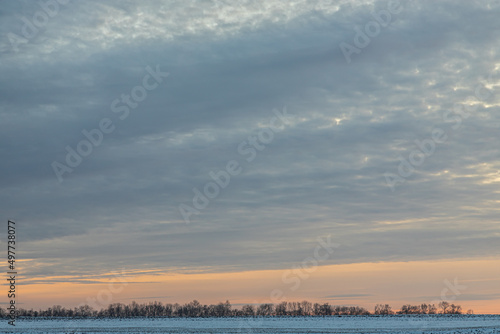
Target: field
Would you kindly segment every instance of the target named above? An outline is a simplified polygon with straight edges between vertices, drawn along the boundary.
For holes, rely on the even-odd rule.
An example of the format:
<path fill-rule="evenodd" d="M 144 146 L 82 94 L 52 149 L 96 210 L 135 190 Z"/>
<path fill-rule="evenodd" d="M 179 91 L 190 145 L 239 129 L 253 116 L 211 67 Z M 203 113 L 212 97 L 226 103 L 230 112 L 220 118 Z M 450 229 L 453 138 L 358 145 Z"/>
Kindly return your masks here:
<path fill-rule="evenodd" d="M 166 319 L 103 319 L 79 320 L 19 319 L 15 327 L 9 326 L 5 320 L 0 326 L 0 333 L 50 333 L 54 334 L 65 333 L 198 333 L 305 333 L 313 334 L 318 333 L 416 333 L 464 334 L 469 333 L 500 333 L 500 315 L 490 316 L 477 315 L 473 316 L 401 316 L 379 317 L 362 316 L 352 317 L 313 317 L 277 318 L 254 318 Z"/>

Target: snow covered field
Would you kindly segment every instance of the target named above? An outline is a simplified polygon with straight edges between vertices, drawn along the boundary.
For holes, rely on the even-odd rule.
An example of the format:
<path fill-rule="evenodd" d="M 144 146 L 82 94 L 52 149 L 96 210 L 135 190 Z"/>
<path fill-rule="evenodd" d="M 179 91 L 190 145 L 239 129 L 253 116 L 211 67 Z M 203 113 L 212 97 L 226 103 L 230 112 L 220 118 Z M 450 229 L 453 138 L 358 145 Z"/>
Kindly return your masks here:
<path fill-rule="evenodd" d="M 256 318 L 188 319 L 125 319 L 73 320 L 31 320 L 19 319 L 15 327 L 9 326 L 5 320 L 0 325 L 0 333 L 102 333 L 265 333 L 406 333 L 437 333 L 441 334 L 490 333 L 500 333 L 500 316 L 478 316 L 403 316 L 381 317 L 336 317 L 316 318 L 308 317 L 286 318 Z"/>

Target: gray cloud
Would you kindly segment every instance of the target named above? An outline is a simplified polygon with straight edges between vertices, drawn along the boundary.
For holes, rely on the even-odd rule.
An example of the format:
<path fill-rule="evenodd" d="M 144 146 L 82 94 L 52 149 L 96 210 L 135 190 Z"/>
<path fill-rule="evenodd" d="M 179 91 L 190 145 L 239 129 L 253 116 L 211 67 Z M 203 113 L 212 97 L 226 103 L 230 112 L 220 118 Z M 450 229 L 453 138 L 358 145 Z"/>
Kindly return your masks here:
<path fill-rule="evenodd" d="M 286 268 L 312 253 L 317 235 L 329 235 L 342 245 L 327 264 L 378 261 L 492 256 L 498 253 L 498 190 L 500 160 L 498 148 L 499 109 L 498 6 L 495 2 L 402 2 L 402 13 L 347 65 L 338 44 L 354 41 L 354 25 L 362 26 L 372 19 L 370 12 L 386 8 L 386 1 L 367 2 L 354 6 L 342 2 L 312 1 L 293 7 L 293 3 L 236 1 L 217 10 L 211 2 L 174 1 L 152 2 L 68 2 L 33 38 L 13 49 L 7 33 L 21 35 L 22 17 L 31 18 L 40 8 L 37 3 L 23 1 L 2 3 L 0 34 L 0 153 L 0 207 L 5 216 L 18 221 L 24 256 L 49 265 L 26 269 L 30 277 L 107 271 L 120 267 L 163 270 L 208 271 Z M 181 203 L 191 204 L 194 189 L 210 181 L 209 172 L 223 169 L 229 160 L 239 160 L 244 171 L 186 226 L 177 208 Z M 74 148 L 83 137 L 81 130 L 94 128 L 107 116 L 117 127 L 60 185 L 50 165 L 55 160 L 64 162 L 66 145 Z M 450 137 L 392 194 L 382 174 L 397 171 L 399 154 L 406 158 L 417 147 L 414 141 L 430 138 L 433 128 L 443 128 Z M 271 120 L 273 109 L 285 106 L 294 119 L 250 164 L 238 152 L 237 146 Z M 112 101 L 141 83 L 147 65 L 171 73 L 123 122 L 110 109 Z M 491 74 L 495 85 L 487 87 L 493 92 L 456 131 L 442 116 L 457 103 L 467 103 L 475 88 Z"/>
<path fill-rule="evenodd" d="M 363 297 L 367 297 L 374 296 L 371 294 L 342 294 L 338 295 L 329 295 L 324 297 L 324 299 L 334 299 L 332 300 L 341 299 L 355 299 Z"/>

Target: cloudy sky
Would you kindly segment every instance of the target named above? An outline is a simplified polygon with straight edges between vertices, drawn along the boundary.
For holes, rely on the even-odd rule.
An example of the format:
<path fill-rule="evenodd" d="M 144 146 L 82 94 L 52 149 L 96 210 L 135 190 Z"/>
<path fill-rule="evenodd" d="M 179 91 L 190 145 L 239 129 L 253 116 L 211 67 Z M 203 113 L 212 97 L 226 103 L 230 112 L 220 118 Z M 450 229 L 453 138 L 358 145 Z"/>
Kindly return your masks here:
<path fill-rule="evenodd" d="M 75 305 L 101 292 L 114 274 L 131 284 L 111 294 L 113 303 L 143 299 L 184 302 L 196 298 L 206 303 L 229 299 L 235 303 L 268 301 L 274 288 L 283 291 L 287 300 L 301 299 L 372 307 L 376 302 L 417 303 L 442 299 L 443 288 L 448 299 L 480 311 L 500 313 L 500 230 L 498 222 L 500 199 L 500 152 L 498 148 L 500 121 L 500 3 L 496 1 L 394 1 L 271 0 L 59 1 L 0 1 L 0 211 L 4 221 L 16 219 L 22 283 L 19 299 L 27 306 Z M 336 243 L 335 251 L 317 262 L 307 277 L 288 272 L 314 257 L 319 238 Z M 285 277 L 287 273 L 301 282 L 295 290 Z M 448 287 L 457 279 L 463 289 L 458 294 Z"/>

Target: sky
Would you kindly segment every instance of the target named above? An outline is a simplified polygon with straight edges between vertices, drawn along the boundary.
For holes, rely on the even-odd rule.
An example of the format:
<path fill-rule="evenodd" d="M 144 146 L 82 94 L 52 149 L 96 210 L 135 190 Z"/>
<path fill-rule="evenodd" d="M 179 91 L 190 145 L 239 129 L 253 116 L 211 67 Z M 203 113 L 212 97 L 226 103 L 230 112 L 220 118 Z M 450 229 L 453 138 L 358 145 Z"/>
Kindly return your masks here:
<path fill-rule="evenodd" d="M 95 299 L 97 308 L 112 302 L 150 301 L 215 303 L 227 299 L 236 304 L 305 299 L 337 305 L 359 305 L 371 309 L 376 303 L 389 302 L 396 308 L 408 303 L 449 301 L 483 313 L 500 313 L 500 234 L 499 219 L 500 152 L 498 148 L 500 121 L 500 3 L 496 1 L 467 1 L 197 0 L 134 1 L 0 0 L 0 212 L 3 221 L 16 220 L 19 287 L 18 300 L 24 307 L 73 306 Z M 6 225 L 1 242 L 6 244 Z"/>

